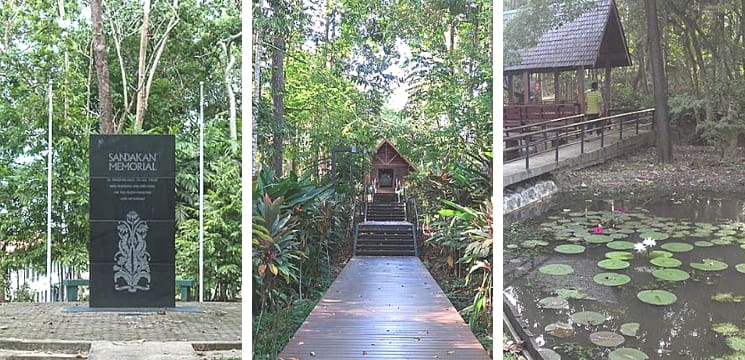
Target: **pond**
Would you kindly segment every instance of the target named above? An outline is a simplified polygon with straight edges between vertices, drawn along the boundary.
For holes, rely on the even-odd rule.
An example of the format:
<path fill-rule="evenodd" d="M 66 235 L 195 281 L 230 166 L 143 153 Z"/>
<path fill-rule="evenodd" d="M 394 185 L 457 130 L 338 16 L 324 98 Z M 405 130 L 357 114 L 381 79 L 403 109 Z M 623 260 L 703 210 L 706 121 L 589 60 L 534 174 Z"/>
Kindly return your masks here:
<path fill-rule="evenodd" d="M 745 217 L 744 213 L 745 197 L 673 194 L 645 200 L 561 198 L 545 213 L 516 227 L 506 227 L 504 251 L 504 296 L 540 346 L 549 350 L 546 358 L 579 359 L 745 359 Z"/>

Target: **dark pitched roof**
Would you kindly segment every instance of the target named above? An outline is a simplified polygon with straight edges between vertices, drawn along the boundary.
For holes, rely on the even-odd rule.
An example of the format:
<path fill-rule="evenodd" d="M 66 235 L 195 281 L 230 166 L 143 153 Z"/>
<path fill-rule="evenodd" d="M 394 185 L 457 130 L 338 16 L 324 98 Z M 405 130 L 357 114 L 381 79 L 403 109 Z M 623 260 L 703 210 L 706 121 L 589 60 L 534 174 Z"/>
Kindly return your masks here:
<path fill-rule="evenodd" d="M 400 151 L 395 147 L 395 145 L 387 139 L 382 139 L 377 145 L 375 149 L 375 154 L 377 154 L 381 149 L 384 145 L 388 145 L 395 153 L 401 159 L 409 166 L 409 171 L 413 171 L 416 172 L 416 168 L 412 165 L 410 161 L 401 155 Z"/>
<path fill-rule="evenodd" d="M 520 51 L 521 64 L 504 64 L 504 74 L 526 71 L 537 72 L 568 71 L 581 66 L 585 68 L 603 68 L 607 66 L 615 67 L 632 65 L 625 36 L 614 0 L 598 0 L 595 7 L 588 10 L 572 21 L 542 35 L 535 47 Z"/>

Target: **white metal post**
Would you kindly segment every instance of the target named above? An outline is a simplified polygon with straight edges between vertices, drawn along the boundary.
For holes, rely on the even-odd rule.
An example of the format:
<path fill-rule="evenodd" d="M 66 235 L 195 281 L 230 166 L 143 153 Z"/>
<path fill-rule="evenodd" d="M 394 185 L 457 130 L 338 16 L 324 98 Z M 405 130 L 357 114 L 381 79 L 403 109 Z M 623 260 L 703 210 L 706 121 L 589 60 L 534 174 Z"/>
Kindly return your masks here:
<path fill-rule="evenodd" d="M 204 83 L 203 80 L 200 84 L 200 104 L 199 127 L 200 132 L 199 153 L 199 298 L 199 302 L 203 302 L 204 292 L 204 224 L 203 220 L 204 198 L 204 114 L 204 94 L 203 87 Z"/>
<path fill-rule="evenodd" d="M 47 173 L 47 243 L 46 266 L 46 275 L 48 282 L 48 288 L 49 294 L 48 301 L 52 303 L 52 290 L 51 253 L 52 231 L 52 150 L 52 128 L 53 106 L 52 101 L 53 97 L 52 90 L 52 80 L 50 79 L 48 83 L 48 128 Z"/>

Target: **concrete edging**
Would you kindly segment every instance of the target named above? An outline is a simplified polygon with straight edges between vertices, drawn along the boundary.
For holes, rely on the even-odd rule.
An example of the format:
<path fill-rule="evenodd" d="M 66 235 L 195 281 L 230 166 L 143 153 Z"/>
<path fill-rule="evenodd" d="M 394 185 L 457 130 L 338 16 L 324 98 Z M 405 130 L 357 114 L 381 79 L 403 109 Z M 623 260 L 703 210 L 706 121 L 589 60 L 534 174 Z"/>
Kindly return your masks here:
<path fill-rule="evenodd" d="M 505 321 L 508 321 L 512 329 L 520 339 L 524 341 L 524 346 L 523 350 L 528 353 L 530 357 L 535 360 L 544 360 L 543 356 L 538 351 L 541 347 L 535 342 L 535 336 L 521 322 L 522 316 L 518 314 L 517 309 L 514 308 L 505 295 L 503 295 L 503 312 L 505 316 Z"/>

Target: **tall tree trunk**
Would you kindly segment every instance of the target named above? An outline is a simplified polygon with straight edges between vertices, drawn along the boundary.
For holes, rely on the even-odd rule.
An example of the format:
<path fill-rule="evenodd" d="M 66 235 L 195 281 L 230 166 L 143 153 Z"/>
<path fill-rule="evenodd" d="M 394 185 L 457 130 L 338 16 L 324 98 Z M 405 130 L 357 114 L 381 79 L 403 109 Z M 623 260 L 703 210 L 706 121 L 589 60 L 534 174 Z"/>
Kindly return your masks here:
<path fill-rule="evenodd" d="M 233 140 L 237 140 L 236 109 L 236 103 L 235 94 L 232 87 L 231 74 L 236 61 L 235 57 L 232 53 L 231 49 L 233 42 L 241 36 L 241 33 L 229 36 L 226 42 L 220 44 L 226 54 L 227 63 L 224 74 L 223 82 L 228 96 L 229 114 L 229 124 L 230 138 Z"/>
<path fill-rule="evenodd" d="M 283 63 L 285 48 L 285 38 L 280 34 L 275 34 L 273 42 L 274 48 L 272 52 L 272 75 L 271 92 L 273 107 L 274 133 L 273 136 L 273 148 L 274 152 L 272 161 L 274 173 L 277 177 L 281 177 L 283 173 L 283 139 L 285 130 L 284 117 L 284 76 Z"/>
<path fill-rule="evenodd" d="M 255 175 L 257 170 L 256 161 L 258 146 L 258 130 L 259 132 L 258 121 L 259 107 L 261 96 L 261 62 L 262 54 L 261 33 L 261 29 L 257 29 L 254 43 L 256 44 L 256 54 L 254 60 L 254 65 L 253 69 L 254 75 L 254 89 L 252 125 L 252 175 Z"/>
<path fill-rule="evenodd" d="M 137 102 L 136 109 L 135 132 L 141 131 L 143 125 L 146 102 L 145 82 L 146 74 L 146 56 L 148 40 L 149 16 L 150 14 L 151 0 L 144 0 L 143 11 L 143 21 L 141 31 L 140 46 L 139 50 L 138 65 Z"/>
<path fill-rule="evenodd" d="M 69 88 L 68 72 L 70 68 L 69 53 L 68 49 L 65 47 L 64 54 L 64 72 L 63 87 L 66 92 Z M 64 34 L 66 35 L 68 26 L 65 17 L 65 9 L 63 0 L 58 0 L 58 4 L 59 16 L 60 25 L 64 27 Z M 69 106 L 69 101 L 67 96 L 64 97 L 63 118 L 67 118 Z"/>
<path fill-rule="evenodd" d="M 667 87 L 663 61 L 662 50 L 660 43 L 660 36 L 657 17 L 656 0 L 646 0 L 646 8 L 650 63 L 653 77 L 654 96 L 655 104 L 655 126 L 657 161 L 663 163 L 668 163 L 672 162 L 672 146 L 670 135 L 667 105 Z"/>
<path fill-rule="evenodd" d="M 745 0 L 741 0 L 741 7 L 740 11 L 741 15 L 740 22 L 740 38 L 741 42 L 740 46 L 741 54 L 740 56 L 742 60 L 741 68 L 745 71 Z M 743 75 L 742 71 L 740 74 Z"/>
<path fill-rule="evenodd" d="M 93 48 L 96 71 L 99 99 L 100 118 L 99 121 L 101 134 L 111 134 L 115 132 L 115 126 L 113 120 L 113 105 L 110 90 L 110 81 L 106 53 L 106 48 L 103 27 L 101 0 L 91 0 L 91 16 L 93 35 Z"/>

